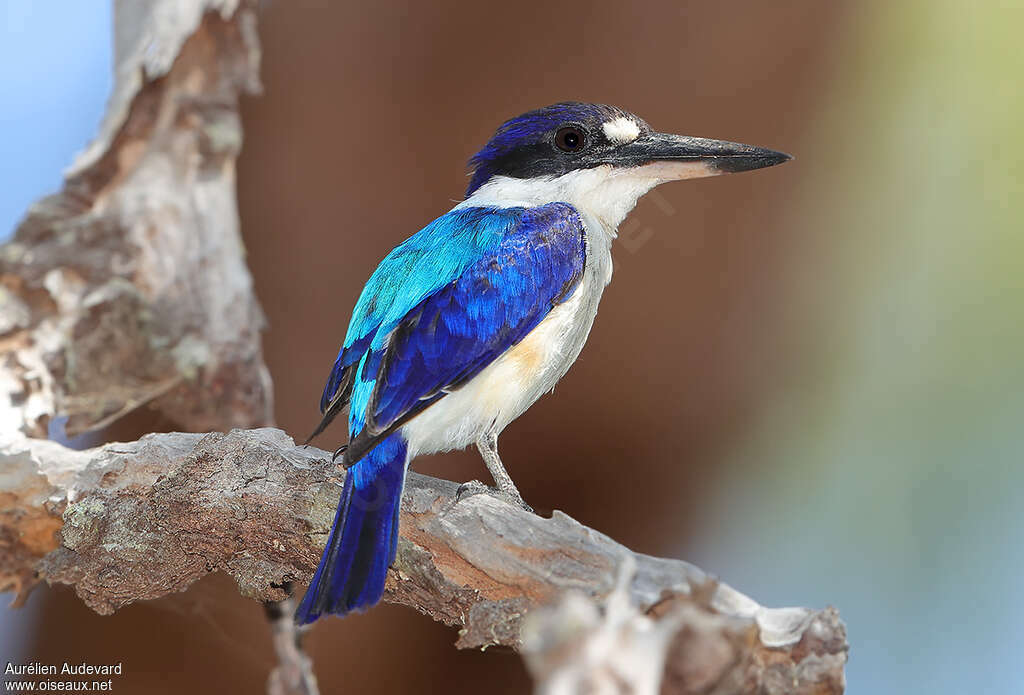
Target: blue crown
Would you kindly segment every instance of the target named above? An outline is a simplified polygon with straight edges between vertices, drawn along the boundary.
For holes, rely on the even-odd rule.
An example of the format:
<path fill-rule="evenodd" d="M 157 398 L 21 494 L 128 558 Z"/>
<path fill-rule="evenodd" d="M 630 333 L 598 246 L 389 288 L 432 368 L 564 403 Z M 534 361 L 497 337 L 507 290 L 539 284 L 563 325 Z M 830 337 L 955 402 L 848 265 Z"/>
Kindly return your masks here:
<path fill-rule="evenodd" d="M 610 120 L 622 117 L 630 117 L 645 126 L 642 120 L 619 108 L 603 104 L 572 102 L 562 102 L 524 113 L 503 123 L 485 146 L 468 161 L 472 171 L 472 177 L 466 193 L 467 197 L 496 174 L 500 174 L 521 177 L 545 172 L 543 164 L 553 156 L 548 143 L 553 134 L 564 125 L 571 124 L 580 126 L 597 136 L 601 136 L 600 125 Z"/>

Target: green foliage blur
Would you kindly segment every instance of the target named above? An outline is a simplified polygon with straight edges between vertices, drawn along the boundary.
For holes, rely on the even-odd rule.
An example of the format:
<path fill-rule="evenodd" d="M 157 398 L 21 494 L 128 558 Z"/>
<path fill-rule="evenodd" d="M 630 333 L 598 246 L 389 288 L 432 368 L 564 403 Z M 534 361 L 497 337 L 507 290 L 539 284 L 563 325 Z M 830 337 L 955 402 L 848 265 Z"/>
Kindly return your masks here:
<path fill-rule="evenodd" d="M 1018 596 L 1024 573 L 1024 131 L 1024 49 L 1020 40 L 1024 4 L 915 0 L 864 4 L 856 12 L 835 68 L 827 104 L 802 159 L 822 174 L 803 190 L 789 221 L 802 230 L 786 343 L 790 373 L 766 394 L 751 436 L 734 452 L 738 463 L 706 510 L 716 518 L 698 560 L 765 601 L 784 603 L 816 599 L 838 604 L 851 629 L 850 692 L 1024 692 L 1017 663 L 1024 634 L 1024 606 Z"/>

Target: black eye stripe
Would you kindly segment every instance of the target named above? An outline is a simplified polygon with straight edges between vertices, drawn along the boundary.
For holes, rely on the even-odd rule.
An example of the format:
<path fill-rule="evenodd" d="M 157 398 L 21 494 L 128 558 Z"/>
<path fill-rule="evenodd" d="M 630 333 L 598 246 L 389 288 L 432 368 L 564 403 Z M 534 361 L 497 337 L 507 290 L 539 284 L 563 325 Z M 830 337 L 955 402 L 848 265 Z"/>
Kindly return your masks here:
<path fill-rule="evenodd" d="M 587 143 L 587 137 L 586 133 L 582 128 L 575 126 L 566 126 L 561 128 L 556 132 L 554 140 L 556 147 L 565 152 L 575 152 L 584 148 Z"/>

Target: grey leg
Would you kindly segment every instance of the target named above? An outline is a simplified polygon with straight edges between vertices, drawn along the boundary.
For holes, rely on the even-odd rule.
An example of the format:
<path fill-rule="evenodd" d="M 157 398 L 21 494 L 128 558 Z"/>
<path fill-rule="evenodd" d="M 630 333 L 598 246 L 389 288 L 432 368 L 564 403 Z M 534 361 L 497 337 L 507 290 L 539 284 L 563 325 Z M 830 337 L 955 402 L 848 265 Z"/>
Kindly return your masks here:
<path fill-rule="evenodd" d="M 485 464 L 492 476 L 499 491 L 520 506 L 532 512 L 532 510 L 524 501 L 520 493 L 502 463 L 498 453 L 496 432 L 483 435 L 477 440 L 476 444 Z"/>

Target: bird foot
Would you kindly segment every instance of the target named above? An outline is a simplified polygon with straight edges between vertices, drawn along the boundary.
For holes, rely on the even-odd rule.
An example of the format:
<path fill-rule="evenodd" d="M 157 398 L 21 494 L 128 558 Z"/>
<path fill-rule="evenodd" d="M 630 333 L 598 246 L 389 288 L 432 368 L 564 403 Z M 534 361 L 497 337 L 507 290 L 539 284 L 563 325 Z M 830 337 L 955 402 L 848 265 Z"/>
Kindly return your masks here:
<path fill-rule="evenodd" d="M 460 485 L 456 492 L 454 503 L 456 504 L 466 498 L 479 494 L 487 494 L 519 507 L 528 512 L 533 513 L 534 509 L 526 503 L 516 489 L 508 490 L 489 486 L 478 480 L 471 480 Z"/>

